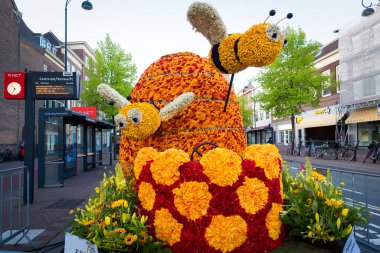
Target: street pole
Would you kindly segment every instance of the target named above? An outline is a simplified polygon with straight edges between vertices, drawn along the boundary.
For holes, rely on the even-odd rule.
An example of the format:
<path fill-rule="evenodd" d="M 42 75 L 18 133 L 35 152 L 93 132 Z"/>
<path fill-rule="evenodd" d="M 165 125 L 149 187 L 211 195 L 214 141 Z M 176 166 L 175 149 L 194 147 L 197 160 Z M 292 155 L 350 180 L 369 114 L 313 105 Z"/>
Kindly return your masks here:
<path fill-rule="evenodd" d="M 66 0 L 65 11 L 65 42 L 64 46 L 65 50 L 64 57 L 64 72 L 67 72 L 67 7 L 69 3 L 72 0 Z M 65 100 L 65 108 L 67 108 L 68 104 L 67 100 Z"/>

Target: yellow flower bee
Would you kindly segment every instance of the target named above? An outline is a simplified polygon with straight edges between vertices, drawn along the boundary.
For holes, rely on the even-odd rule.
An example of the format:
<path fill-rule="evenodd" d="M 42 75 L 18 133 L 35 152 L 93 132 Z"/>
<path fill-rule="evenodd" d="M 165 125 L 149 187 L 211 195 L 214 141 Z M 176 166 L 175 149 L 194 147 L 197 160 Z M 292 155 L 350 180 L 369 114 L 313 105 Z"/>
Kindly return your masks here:
<path fill-rule="evenodd" d="M 189 21 L 192 25 L 195 31 L 202 33 L 208 40 L 212 47 L 209 53 L 209 62 L 221 72 L 227 74 L 234 74 L 250 66 L 259 67 L 267 65 L 273 62 L 279 55 L 283 47 L 287 42 L 284 35 L 277 24 L 284 19 L 274 24 L 266 23 L 267 19 L 263 23 L 254 25 L 242 34 L 238 33 L 227 35 L 225 25 L 217 12 L 213 7 L 206 3 L 195 2 L 188 8 L 187 16 Z M 268 15 L 274 16 L 276 12 L 272 9 Z M 294 14 L 288 13 L 286 18 L 291 19 Z"/>
<path fill-rule="evenodd" d="M 160 126 L 162 121 L 166 121 L 175 116 L 182 110 L 188 106 L 194 99 L 194 92 L 186 92 L 177 97 L 163 108 L 159 109 L 156 105 L 146 102 L 142 102 L 130 103 L 129 101 L 108 85 L 104 84 L 99 84 L 96 91 L 109 102 L 120 108 L 119 114 L 115 116 L 115 123 L 121 128 L 122 134 L 132 139 L 137 140 L 145 139 L 154 134 Z"/>

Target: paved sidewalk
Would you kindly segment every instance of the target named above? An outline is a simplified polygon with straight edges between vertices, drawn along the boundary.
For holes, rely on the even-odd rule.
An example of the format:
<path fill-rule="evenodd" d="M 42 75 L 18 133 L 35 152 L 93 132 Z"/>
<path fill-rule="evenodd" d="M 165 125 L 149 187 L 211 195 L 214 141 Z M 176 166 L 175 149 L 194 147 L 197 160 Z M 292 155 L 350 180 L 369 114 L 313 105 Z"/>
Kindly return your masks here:
<path fill-rule="evenodd" d="M 113 169 L 117 161 L 113 161 L 112 166 L 109 163 L 98 168 L 90 171 L 80 173 L 76 176 L 65 179 L 64 183 L 64 187 L 52 188 L 35 188 L 34 197 L 34 202 L 30 206 L 30 231 L 28 235 L 35 233 L 39 234 L 31 241 L 39 248 L 44 248 L 46 245 L 58 242 L 58 239 L 61 243 L 64 239 L 64 235 L 63 231 L 67 229 L 73 216 L 69 214 L 70 210 L 79 207 L 83 207 L 89 197 L 93 192 L 95 187 L 99 185 L 100 181 L 103 179 L 104 167 L 108 169 Z M 25 244 L 0 246 L 0 250 L 39 252 L 60 252 L 43 249 L 36 251 L 29 242 L 28 244 L 24 238 Z M 18 167 L 18 162 L 13 162 L 12 164 L 8 164 L 8 166 Z M 6 165 L 2 164 L 3 170 Z M 43 230 L 40 234 L 37 233 Z M 59 248 L 63 249 L 63 246 Z"/>

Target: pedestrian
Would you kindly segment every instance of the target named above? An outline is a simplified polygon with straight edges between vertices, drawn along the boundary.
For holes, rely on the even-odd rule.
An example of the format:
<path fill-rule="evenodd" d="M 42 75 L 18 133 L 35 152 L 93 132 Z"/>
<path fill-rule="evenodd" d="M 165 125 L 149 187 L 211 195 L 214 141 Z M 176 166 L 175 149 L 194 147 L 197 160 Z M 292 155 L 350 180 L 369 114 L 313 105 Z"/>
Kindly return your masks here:
<path fill-rule="evenodd" d="M 273 144 L 273 138 L 271 137 L 270 136 L 267 142 L 269 144 Z"/>

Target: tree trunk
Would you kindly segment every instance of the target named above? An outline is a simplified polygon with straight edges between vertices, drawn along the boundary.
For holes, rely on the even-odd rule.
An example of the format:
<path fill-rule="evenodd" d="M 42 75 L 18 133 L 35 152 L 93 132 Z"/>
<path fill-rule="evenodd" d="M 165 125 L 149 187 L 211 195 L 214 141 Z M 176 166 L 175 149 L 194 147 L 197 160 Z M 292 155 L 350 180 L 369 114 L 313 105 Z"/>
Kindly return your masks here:
<path fill-rule="evenodd" d="M 291 116 L 292 133 L 291 143 L 291 147 L 292 153 L 295 147 L 295 141 L 294 143 L 295 137 L 295 116 L 293 113 Z"/>

